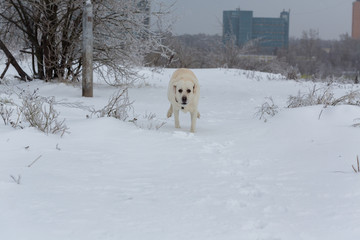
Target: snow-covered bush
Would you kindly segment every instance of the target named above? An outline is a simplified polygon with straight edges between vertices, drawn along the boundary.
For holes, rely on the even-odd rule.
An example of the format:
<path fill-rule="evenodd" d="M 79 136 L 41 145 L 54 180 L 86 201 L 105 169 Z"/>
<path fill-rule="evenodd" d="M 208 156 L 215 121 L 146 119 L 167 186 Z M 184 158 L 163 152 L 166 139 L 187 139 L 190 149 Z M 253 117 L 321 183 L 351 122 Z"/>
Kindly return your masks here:
<path fill-rule="evenodd" d="M 326 105 L 331 105 L 334 100 L 334 95 L 332 91 L 331 92 L 331 87 L 323 88 L 317 88 L 314 84 L 313 88 L 309 89 L 309 93 L 302 93 L 300 90 L 296 96 L 289 96 L 288 103 L 288 108 L 295 108 L 300 107 L 317 105 L 321 104 Z"/>
<path fill-rule="evenodd" d="M 90 109 L 92 117 L 94 115 L 98 117 L 98 118 L 105 117 L 111 117 L 124 121 L 129 118 L 129 112 L 132 108 L 132 106 L 133 102 L 130 102 L 128 95 L 128 90 L 126 87 L 125 89 L 117 91 L 113 96 L 111 96 L 109 100 L 107 105 L 106 105 L 101 109 L 97 110 L 93 109 L 91 111 Z"/>
<path fill-rule="evenodd" d="M 57 103 L 54 97 L 43 97 L 38 95 L 38 88 L 32 92 L 28 90 L 21 90 L 19 93 L 13 89 L 9 88 L 7 92 L 7 97 L 0 97 L 0 115 L 5 125 L 10 125 L 14 128 L 24 128 L 24 124 L 28 123 L 30 127 L 34 127 L 47 134 L 55 134 L 60 133 L 62 135 L 68 132 L 68 128 L 65 123 L 65 119 L 59 120 L 60 113 L 53 108 Z M 16 101 L 12 98 L 15 94 L 20 102 Z"/>
<path fill-rule="evenodd" d="M 299 71 L 296 67 L 290 66 L 289 68 L 288 66 L 286 73 L 287 79 L 294 80 L 298 79 Z"/>
<path fill-rule="evenodd" d="M 132 101 L 130 101 L 128 94 L 128 89 L 127 88 L 118 91 L 112 95 L 109 99 L 107 104 L 102 108 L 97 110 L 93 109 L 86 109 L 92 113 L 88 117 L 90 118 L 94 116 L 99 118 L 106 117 L 112 117 L 124 121 L 132 122 L 136 126 L 139 128 L 153 130 L 153 129 L 157 130 L 166 124 L 166 122 L 161 121 L 156 118 L 156 114 L 152 113 L 146 113 L 142 116 L 138 116 L 133 118 L 134 119 L 128 120 L 130 115 L 129 112 L 133 110 Z"/>
<path fill-rule="evenodd" d="M 24 91 L 19 95 L 22 100 L 21 106 L 18 106 L 20 113 L 25 121 L 29 123 L 31 127 L 34 127 L 47 134 L 51 133 L 54 134 L 61 133 L 61 135 L 67 132 L 68 128 L 65 123 L 65 119 L 59 121 L 58 118 L 60 113 L 56 111 L 54 107 L 55 103 L 55 98 L 53 97 L 50 98 L 40 97 L 36 90 L 31 94 Z"/>
<path fill-rule="evenodd" d="M 360 106 L 360 92 L 358 91 L 350 91 L 349 93 L 345 94 L 345 95 L 333 100 L 332 105 L 334 106 L 339 104 L 352 105 Z"/>
<path fill-rule="evenodd" d="M 13 111 L 14 113 L 14 108 L 5 104 L 0 102 L 0 115 L 5 125 L 10 125 L 14 126 L 16 124 L 12 121 Z"/>
<path fill-rule="evenodd" d="M 288 103 L 288 108 L 295 108 L 300 107 L 318 105 L 331 106 L 342 105 L 340 104 L 347 105 L 353 105 L 360 106 L 360 91 L 352 91 L 338 98 L 336 98 L 332 90 L 332 86 L 328 86 L 324 88 L 316 88 L 316 85 L 315 85 L 310 89 L 308 93 L 303 93 L 299 91 L 296 96 L 289 96 Z"/>
<path fill-rule="evenodd" d="M 152 130 L 158 130 L 167 123 L 164 121 L 162 121 L 156 118 L 156 114 L 154 113 L 146 113 L 141 117 L 135 118 L 129 122 L 133 122 L 138 128 Z"/>
<path fill-rule="evenodd" d="M 264 122 L 267 122 L 267 118 L 275 116 L 278 112 L 278 106 L 274 104 L 272 97 L 267 97 L 265 102 L 260 106 L 262 107 L 258 107 L 258 112 L 257 110 L 256 116 L 259 117 L 259 120 L 264 120 Z"/>
<path fill-rule="evenodd" d="M 1 93 L 0 102 L 0 115 L 5 125 L 10 125 L 14 128 L 23 128 L 21 125 L 21 113 L 20 113 L 18 105 L 14 103 L 13 99 L 11 97 L 12 93 L 8 93 L 5 91 Z"/>

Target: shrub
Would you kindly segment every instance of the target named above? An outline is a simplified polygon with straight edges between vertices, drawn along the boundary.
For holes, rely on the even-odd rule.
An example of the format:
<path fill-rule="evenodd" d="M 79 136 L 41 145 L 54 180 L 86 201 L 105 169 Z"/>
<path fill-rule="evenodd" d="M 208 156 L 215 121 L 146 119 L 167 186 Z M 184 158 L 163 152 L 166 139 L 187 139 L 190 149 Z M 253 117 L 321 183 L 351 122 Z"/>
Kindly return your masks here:
<path fill-rule="evenodd" d="M 129 116 L 128 112 L 132 109 L 132 106 L 133 102 L 130 102 L 128 95 L 128 89 L 126 88 L 117 92 L 112 96 L 110 98 L 107 105 L 106 105 L 101 109 L 97 110 L 93 109 L 90 110 L 91 114 L 91 116 L 95 115 L 99 118 L 104 117 L 112 117 L 120 120 L 125 121 Z"/>
<path fill-rule="evenodd" d="M 289 96 L 288 103 L 288 108 L 295 108 L 300 107 L 317 105 L 322 104 L 327 105 L 331 105 L 334 100 L 334 95 L 331 91 L 331 87 L 323 88 L 316 88 L 316 85 L 314 85 L 313 88 L 309 89 L 309 93 L 303 93 L 299 91 L 297 95 L 295 96 Z"/>
<path fill-rule="evenodd" d="M 260 108 L 259 106 L 257 113 L 255 115 L 259 117 L 259 120 L 264 120 L 264 122 L 267 122 L 268 117 L 272 117 L 275 116 L 278 112 L 278 106 L 274 104 L 272 97 L 267 97 L 265 103 L 262 104 Z"/>
<path fill-rule="evenodd" d="M 353 105 L 360 106 L 360 91 L 352 91 L 336 99 L 332 91 L 332 87 L 328 86 L 324 88 L 316 88 L 315 84 L 311 90 L 310 88 L 308 93 L 303 93 L 299 91 L 297 96 L 289 96 L 288 103 L 288 108 L 294 108 L 307 106 L 320 105 L 324 105 L 324 107 L 330 106 L 334 106 L 342 104 L 347 105 Z"/>
<path fill-rule="evenodd" d="M 23 99 L 21 107 L 20 105 L 20 110 L 23 115 L 24 119 L 29 123 L 31 127 L 34 127 L 47 134 L 52 133 L 52 134 L 61 133 L 62 136 L 68 129 L 65 123 L 65 119 L 58 121 L 59 113 L 55 110 L 53 101 L 47 102 L 43 101 L 40 97 L 32 100 Z"/>
<path fill-rule="evenodd" d="M 14 109 L 7 107 L 5 104 L 1 103 L 0 104 L 0 115 L 3 120 L 4 124 L 7 125 L 11 123 L 12 121 L 11 122 L 11 117 L 13 113 Z"/>
<path fill-rule="evenodd" d="M 22 100 L 21 106 L 18 106 L 19 112 L 17 113 L 22 115 L 23 120 L 29 123 L 31 127 L 34 127 L 43 132 L 47 134 L 51 133 L 54 134 L 61 133 L 62 137 L 64 133 L 68 132 L 68 128 L 65 124 L 65 119 L 59 121 L 58 118 L 60 113 L 55 110 L 54 106 L 56 103 L 54 97 L 47 98 L 43 97 L 40 97 L 37 93 L 38 90 L 35 90 L 31 95 L 28 91 L 23 91 L 18 95 Z"/>
<path fill-rule="evenodd" d="M 152 113 L 146 113 L 139 119 L 140 118 L 135 118 L 129 122 L 133 122 L 138 128 L 152 130 L 158 130 L 167 123 L 156 118 L 156 114 Z"/>

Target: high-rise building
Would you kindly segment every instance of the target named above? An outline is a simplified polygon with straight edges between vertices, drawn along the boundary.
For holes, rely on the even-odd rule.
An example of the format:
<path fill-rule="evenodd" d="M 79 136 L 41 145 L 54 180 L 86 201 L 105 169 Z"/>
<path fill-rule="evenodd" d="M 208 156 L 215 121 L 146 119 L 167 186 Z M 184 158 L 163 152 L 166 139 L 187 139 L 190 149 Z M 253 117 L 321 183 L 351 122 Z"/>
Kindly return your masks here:
<path fill-rule="evenodd" d="M 352 23 L 352 38 L 355 39 L 360 40 L 360 0 L 356 0 L 358 1 L 353 2 Z"/>
<path fill-rule="evenodd" d="M 253 17 L 253 11 L 244 11 L 237 9 L 234 11 L 223 11 L 223 41 L 225 42 L 232 38 L 235 38 L 235 43 L 241 47 L 250 41 L 253 41 L 256 45 L 260 53 L 265 54 L 275 54 L 278 49 L 287 48 L 289 41 L 289 21 L 290 11 L 284 11 L 280 13 L 280 18 L 257 18 Z"/>

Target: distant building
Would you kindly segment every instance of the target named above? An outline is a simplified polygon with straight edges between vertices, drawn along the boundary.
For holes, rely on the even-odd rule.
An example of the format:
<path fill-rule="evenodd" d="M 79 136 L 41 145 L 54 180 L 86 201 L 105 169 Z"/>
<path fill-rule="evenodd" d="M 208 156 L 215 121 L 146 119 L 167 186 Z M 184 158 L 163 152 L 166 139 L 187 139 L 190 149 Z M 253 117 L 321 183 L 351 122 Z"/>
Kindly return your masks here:
<path fill-rule="evenodd" d="M 232 38 L 235 38 L 236 44 L 241 47 L 250 41 L 254 42 L 258 48 L 260 54 L 276 54 L 277 49 L 288 48 L 289 40 L 289 20 L 290 12 L 284 11 L 280 13 L 280 18 L 257 18 L 253 17 L 253 11 L 244 11 L 237 9 L 234 11 L 223 11 L 223 41 L 225 42 Z"/>
<path fill-rule="evenodd" d="M 355 39 L 360 40 L 360 0 L 356 0 L 358 1 L 353 2 L 352 23 L 352 38 Z"/>

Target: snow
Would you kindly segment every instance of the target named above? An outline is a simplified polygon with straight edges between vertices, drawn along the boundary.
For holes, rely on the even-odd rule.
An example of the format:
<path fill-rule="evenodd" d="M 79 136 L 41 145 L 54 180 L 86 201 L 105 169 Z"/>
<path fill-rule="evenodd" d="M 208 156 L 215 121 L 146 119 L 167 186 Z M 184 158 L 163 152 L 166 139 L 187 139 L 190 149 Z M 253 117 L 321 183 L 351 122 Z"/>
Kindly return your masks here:
<path fill-rule="evenodd" d="M 67 239 L 76 240 L 108 239 L 147 240 L 205 239 L 238 240 L 357 239 L 360 232 L 360 191 L 360 176 L 351 169 L 359 153 L 360 129 L 351 126 L 360 115 L 360 108 L 355 106 L 342 106 L 330 107 L 316 106 L 293 109 L 285 109 L 288 96 L 308 89 L 313 83 L 286 80 L 279 75 L 228 69 L 194 69 L 202 88 L 199 109 L 202 118 L 197 121 L 197 133 L 190 133 L 190 115 L 180 114 L 181 129 L 174 129 L 174 118 L 166 119 L 166 113 L 169 106 L 167 98 L 167 84 L 174 69 L 167 69 L 157 72 L 146 69 L 139 69 L 145 80 L 129 90 L 129 96 L 134 102 L 134 116 L 145 123 L 140 128 L 131 123 L 109 118 L 86 118 L 87 111 L 56 104 L 61 119 L 65 118 L 71 134 L 59 135 L 47 135 L 33 128 L 15 129 L 0 123 L 0 213 L 0 239 L 9 240 Z M 38 89 L 41 96 L 55 96 L 58 101 L 78 103 L 98 108 L 105 105 L 116 89 L 101 83 L 95 84 L 94 98 L 81 98 L 81 86 L 36 81 L 29 83 L 15 82 L 15 89 Z M 255 114 L 267 96 L 271 97 L 281 110 L 266 122 L 258 119 Z M 158 130 L 148 126 L 144 115 L 154 113 L 158 122 L 167 122 Z M 350 85 L 336 85 L 335 92 L 341 94 L 358 87 Z M 10 176 L 21 177 L 19 185 Z M 0 92 L 4 93 L 5 85 L 0 85 Z"/>

